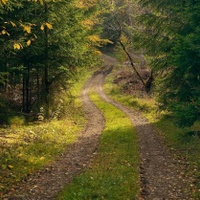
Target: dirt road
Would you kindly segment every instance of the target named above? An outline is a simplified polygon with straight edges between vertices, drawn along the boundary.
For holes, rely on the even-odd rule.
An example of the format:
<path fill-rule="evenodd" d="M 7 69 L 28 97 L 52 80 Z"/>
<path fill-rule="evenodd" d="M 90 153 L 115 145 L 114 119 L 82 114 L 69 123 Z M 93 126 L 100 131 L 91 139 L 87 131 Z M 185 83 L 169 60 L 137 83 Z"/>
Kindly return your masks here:
<path fill-rule="evenodd" d="M 32 177 L 28 177 L 26 181 L 19 186 L 14 193 L 11 193 L 7 199 L 18 200 L 16 199 L 25 200 L 37 200 L 56 199 L 57 194 L 63 187 L 65 185 L 71 182 L 75 176 L 79 174 L 82 170 L 93 158 L 98 146 L 99 137 L 104 127 L 104 118 L 101 113 L 90 100 L 88 94 L 92 87 L 99 93 L 103 100 L 115 106 L 126 114 L 131 120 L 133 125 L 136 127 L 140 144 L 140 150 L 139 148 L 141 162 L 140 166 L 141 186 L 141 199 L 153 200 L 172 199 L 189 200 L 190 198 L 189 194 L 187 191 L 186 182 L 180 174 L 178 166 L 167 148 L 153 127 L 141 114 L 114 101 L 105 94 L 102 88 L 106 75 L 110 72 L 111 63 L 114 64 L 115 60 L 109 57 L 106 57 L 105 68 L 95 73 L 87 83 L 82 93 L 82 98 L 87 118 L 88 118 L 88 124 L 85 130 L 80 135 L 78 142 L 71 146 L 69 151 L 68 151 L 52 164 Z"/>
<path fill-rule="evenodd" d="M 138 136 L 140 142 L 139 146 L 140 158 L 141 163 L 140 166 L 141 188 L 141 199 L 155 200 L 168 199 L 172 199 L 187 200 L 191 199 L 189 189 L 189 185 L 188 180 L 184 180 L 183 176 L 181 175 L 181 171 L 174 157 L 164 143 L 163 140 L 155 129 L 141 114 L 134 110 L 126 107 L 118 102 L 114 101 L 107 96 L 104 92 L 102 88 L 106 74 L 107 76 L 107 72 L 106 68 L 102 73 L 98 74 L 95 78 L 96 82 L 95 86 L 97 91 L 103 100 L 113 105 L 125 113 L 130 119 L 132 123 L 136 128 Z"/>
<path fill-rule="evenodd" d="M 86 127 L 84 131 L 80 133 L 78 141 L 70 147 L 67 151 L 51 164 L 47 166 L 36 174 L 32 175 L 22 182 L 19 186 L 15 187 L 15 190 L 10 192 L 9 194 L 5 196 L 5 200 L 54 200 L 65 185 L 69 184 L 73 179 L 76 176 L 81 173 L 84 168 L 91 162 L 98 146 L 99 137 L 101 133 L 104 128 L 104 118 L 99 109 L 91 102 L 89 98 L 89 94 L 90 88 L 99 83 L 95 75 L 87 82 L 82 92 L 81 97 L 88 122 Z"/>
<path fill-rule="evenodd" d="M 99 80 L 100 84 L 97 90 L 104 101 L 105 101 L 113 105 L 122 111 L 130 118 L 132 123 L 136 128 L 138 136 L 140 142 L 139 147 L 140 145 L 139 153 L 140 151 L 140 166 L 141 188 L 141 199 L 154 200 L 172 199 L 187 200 L 191 199 L 189 190 L 188 192 L 189 185 L 188 181 L 184 179 L 179 168 L 176 161 L 171 153 L 164 143 L 162 139 L 152 125 L 138 112 L 110 99 L 104 92 L 102 88 L 104 77 L 104 75 L 99 75 Z"/>

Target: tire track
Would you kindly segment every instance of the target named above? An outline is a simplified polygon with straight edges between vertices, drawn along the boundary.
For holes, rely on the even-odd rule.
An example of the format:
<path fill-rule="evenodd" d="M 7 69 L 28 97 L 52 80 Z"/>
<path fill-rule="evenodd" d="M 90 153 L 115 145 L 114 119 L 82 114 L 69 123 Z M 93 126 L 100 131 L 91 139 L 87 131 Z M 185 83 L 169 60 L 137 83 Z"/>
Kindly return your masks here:
<path fill-rule="evenodd" d="M 180 169 L 177 165 L 177 161 L 173 159 L 173 157 L 166 146 L 161 138 L 151 124 L 139 113 L 134 110 L 127 107 L 118 102 L 114 101 L 105 94 L 102 88 L 107 73 L 103 72 L 97 76 L 99 84 L 96 86 L 96 90 L 104 101 L 113 105 L 125 113 L 130 119 L 132 123 L 136 128 L 138 134 L 140 150 L 140 168 L 141 190 L 141 199 L 150 200 L 167 200 L 172 199 L 187 200 L 192 199 L 190 196 L 189 186 L 189 182 L 182 177 Z"/>
<path fill-rule="evenodd" d="M 88 166 L 94 157 L 98 146 L 99 138 L 101 133 L 104 128 L 105 121 L 103 116 L 101 112 L 94 104 L 89 98 L 89 92 L 91 88 L 98 84 L 98 80 L 95 75 L 87 82 L 82 92 L 81 97 L 88 122 L 85 130 L 80 133 L 78 141 L 70 146 L 65 153 L 60 156 L 52 163 L 44 168 L 35 174 L 25 178 L 25 179 L 4 197 L 3 200 L 55 200 L 58 194 L 62 189 L 65 186 L 71 182 L 77 175 L 81 173 L 86 166 Z"/>
<path fill-rule="evenodd" d="M 99 137 L 104 127 L 104 118 L 101 112 L 93 103 L 89 98 L 89 91 L 93 88 L 97 91 L 104 101 L 113 105 L 124 112 L 131 120 L 132 124 L 136 127 L 138 133 L 138 137 L 140 141 L 140 155 L 141 163 L 140 167 L 141 181 L 141 199 L 149 200 L 174 199 L 187 200 L 191 199 L 188 192 L 186 190 L 186 183 L 180 174 L 175 161 L 161 139 L 148 121 L 137 112 L 118 103 L 109 98 L 104 92 L 102 88 L 106 76 L 110 71 L 112 67 L 107 67 L 94 74 L 90 80 L 86 84 L 81 96 L 88 121 L 85 131 L 81 132 L 78 141 L 69 147 L 68 151 L 62 155 L 54 162 L 36 174 L 27 178 L 18 186 L 5 197 L 5 199 L 12 200 L 54 200 L 63 187 L 71 182 L 75 176 L 81 173 L 85 166 L 89 164 L 93 158 L 98 146 Z M 105 65 L 109 65 L 106 62 Z"/>

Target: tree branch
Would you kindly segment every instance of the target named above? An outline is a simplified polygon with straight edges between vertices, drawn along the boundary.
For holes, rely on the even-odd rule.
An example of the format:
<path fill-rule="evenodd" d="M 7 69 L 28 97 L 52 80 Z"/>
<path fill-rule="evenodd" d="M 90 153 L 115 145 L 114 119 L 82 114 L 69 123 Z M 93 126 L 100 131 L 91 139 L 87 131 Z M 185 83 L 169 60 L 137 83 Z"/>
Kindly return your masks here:
<path fill-rule="evenodd" d="M 138 70 L 136 69 L 135 64 L 134 64 L 131 56 L 127 50 L 125 46 L 121 40 L 118 41 L 124 51 L 128 57 L 132 67 L 136 73 L 142 83 L 145 88 L 146 88 L 146 84 L 143 79 Z"/>

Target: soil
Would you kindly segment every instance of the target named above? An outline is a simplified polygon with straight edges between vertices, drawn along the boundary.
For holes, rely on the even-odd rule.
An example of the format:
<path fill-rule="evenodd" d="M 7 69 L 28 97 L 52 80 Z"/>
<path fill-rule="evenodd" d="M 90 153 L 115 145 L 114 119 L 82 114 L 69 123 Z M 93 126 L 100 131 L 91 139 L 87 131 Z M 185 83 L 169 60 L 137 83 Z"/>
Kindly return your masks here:
<path fill-rule="evenodd" d="M 104 92 L 102 88 L 106 75 L 109 73 L 116 62 L 112 57 L 104 56 L 105 62 L 103 68 L 94 74 L 84 87 L 81 97 L 83 101 L 86 115 L 88 119 L 88 123 L 85 131 L 81 132 L 78 141 L 74 144 L 62 155 L 54 162 L 47 166 L 36 174 L 27 178 L 18 186 L 5 197 L 5 199 L 14 200 L 37 200 L 56 199 L 57 194 L 61 191 L 63 187 L 71 182 L 73 178 L 82 172 L 95 157 L 98 146 L 99 137 L 104 127 L 104 117 L 97 107 L 91 102 L 88 96 L 88 93 L 93 86 L 96 90 L 105 101 L 112 104 L 124 112 L 130 119 L 136 128 L 140 145 L 140 158 L 141 162 L 140 166 L 141 188 L 141 192 L 140 199 L 151 200 L 178 199 L 187 200 L 191 199 L 189 190 L 188 181 L 183 178 L 179 166 L 171 153 L 165 145 L 162 139 L 152 125 L 139 113 L 109 98 Z"/>

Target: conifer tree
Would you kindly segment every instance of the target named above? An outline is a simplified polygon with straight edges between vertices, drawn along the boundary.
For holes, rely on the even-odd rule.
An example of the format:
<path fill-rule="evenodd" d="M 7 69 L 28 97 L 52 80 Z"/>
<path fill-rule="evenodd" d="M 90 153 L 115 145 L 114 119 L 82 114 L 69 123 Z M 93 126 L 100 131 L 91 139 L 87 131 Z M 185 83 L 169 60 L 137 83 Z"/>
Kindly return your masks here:
<path fill-rule="evenodd" d="M 99 28 L 100 20 L 99 16 L 101 12 L 100 5 L 97 1 L 84 0 L 86 1 L 71 0 L 67 1 L 63 0 L 48 0 L 28 1 L 18 0 L 20 1 L 10 0 L 8 2 L 0 1 L 0 10 L 1 14 L 0 23 L 0 42 L 3 48 L 0 49 L 0 62 L 1 66 L 0 77 L 2 88 L 6 88 L 7 83 L 11 86 L 16 85 L 18 89 L 21 88 L 22 111 L 29 113 L 35 106 L 39 111 L 39 107 L 43 105 L 45 108 L 47 118 L 49 116 L 50 104 L 54 95 L 63 89 L 68 89 L 67 80 L 76 73 L 78 67 L 89 67 L 95 63 L 99 54 L 98 47 L 108 40 L 102 40 L 99 35 L 101 31 Z"/>
<path fill-rule="evenodd" d="M 145 51 L 151 66 L 157 71 L 157 88 L 162 108 L 169 109 L 176 117 L 180 126 L 190 126 L 199 119 L 200 113 L 200 89 L 199 85 L 200 81 L 199 60 L 199 43 L 200 39 L 199 34 L 199 26 L 198 21 L 200 17 L 200 5 L 199 1 L 185 0 L 187 1 L 161 0 L 141 0 L 142 5 L 144 10 L 139 19 L 138 33 L 133 37 L 136 45 L 139 45 Z"/>

